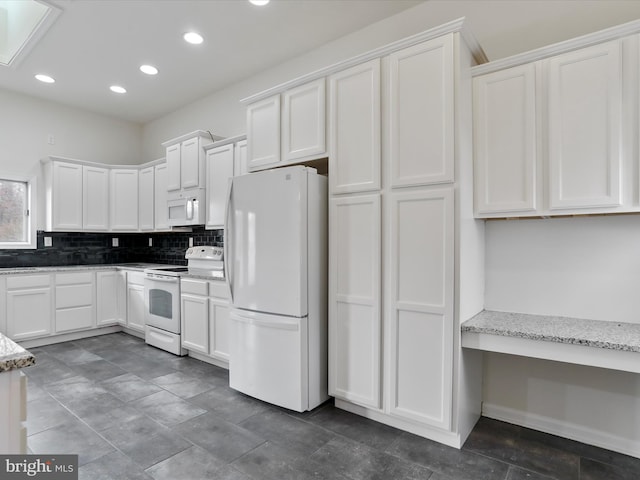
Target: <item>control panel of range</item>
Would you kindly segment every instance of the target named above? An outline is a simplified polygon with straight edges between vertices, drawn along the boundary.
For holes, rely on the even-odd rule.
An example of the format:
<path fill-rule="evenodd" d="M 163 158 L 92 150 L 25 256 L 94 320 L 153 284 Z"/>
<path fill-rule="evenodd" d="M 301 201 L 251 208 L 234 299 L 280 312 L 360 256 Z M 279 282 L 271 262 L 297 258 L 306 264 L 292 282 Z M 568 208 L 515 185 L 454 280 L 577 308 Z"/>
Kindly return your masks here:
<path fill-rule="evenodd" d="M 185 258 L 189 260 L 198 259 L 202 260 L 223 261 L 223 247 L 205 246 L 195 246 L 191 247 L 186 251 Z"/>

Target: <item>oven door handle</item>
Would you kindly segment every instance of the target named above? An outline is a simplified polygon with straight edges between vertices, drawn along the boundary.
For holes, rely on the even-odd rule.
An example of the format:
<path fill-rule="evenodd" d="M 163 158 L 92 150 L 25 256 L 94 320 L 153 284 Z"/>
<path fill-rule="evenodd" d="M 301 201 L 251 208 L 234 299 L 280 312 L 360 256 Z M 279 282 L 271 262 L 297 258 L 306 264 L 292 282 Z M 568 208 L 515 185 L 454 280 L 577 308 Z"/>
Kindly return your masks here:
<path fill-rule="evenodd" d="M 176 283 L 180 282 L 178 277 L 174 278 L 169 278 L 153 277 L 147 276 L 146 279 L 156 282 L 172 283 Z"/>

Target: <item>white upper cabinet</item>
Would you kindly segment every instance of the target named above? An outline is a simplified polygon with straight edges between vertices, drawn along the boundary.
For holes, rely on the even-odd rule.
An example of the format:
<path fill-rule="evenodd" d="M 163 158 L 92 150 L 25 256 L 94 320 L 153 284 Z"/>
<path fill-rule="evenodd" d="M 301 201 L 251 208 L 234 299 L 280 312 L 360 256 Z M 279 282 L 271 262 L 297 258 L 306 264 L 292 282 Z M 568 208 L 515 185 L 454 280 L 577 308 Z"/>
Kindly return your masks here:
<path fill-rule="evenodd" d="M 536 141 L 537 136 L 536 119 L 536 74 L 537 64 L 530 63 L 474 78 L 474 139 L 475 171 L 474 181 L 476 214 L 524 212 L 533 212 L 537 209 L 536 184 L 537 154 Z"/>
<path fill-rule="evenodd" d="M 110 171 L 110 192 L 111 230 L 124 231 L 138 230 L 138 204 L 139 200 L 138 195 L 138 169 L 114 169 Z"/>
<path fill-rule="evenodd" d="M 54 161 L 45 165 L 45 175 L 47 179 L 47 231 L 79 231 L 83 229 L 83 177 L 82 166 L 77 164 Z"/>
<path fill-rule="evenodd" d="M 454 93 L 453 34 L 449 34 L 394 53 L 389 56 L 390 72 L 390 148 L 391 180 L 392 186 L 423 185 L 437 183 L 450 183 L 454 181 Z"/>
<path fill-rule="evenodd" d="M 326 157 L 326 93 L 325 78 L 320 78 L 311 82 L 291 88 L 265 98 L 247 104 L 247 163 L 249 172 L 272 167 Z"/>
<path fill-rule="evenodd" d="M 223 138 L 204 131 L 196 131 L 162 143 L 166 150 L 166 160 L 168 171 L 168 182 L 167 187 L 168 191 L 175 191 L 183 189 L 198 188 L 205 188 L 205 153 L 203 147 Z"/>
<path fill-rule="evenodd" d="M 83 230 L 107 231 L 109 227 L 109 171 L 105 168 L 89 166 L 83 166 L 83 180 L 82 184 L 83 188 Z"/>
<path fill-rule="evenodd" d="M 637 159 L 631 159 L 631 122 L 636 123 L 636 107 L 624 98 L 638 95 L 632 92 L 633 76 L 638 67 L 638 59 L 627 53 L 637 50 L 637 38 L 628 37 L 579 48 L 572 44 L 570 52 L 560 53 L 562 47 L 549 47 L 548 53 L 537 51 L 529 62 L 516 58 L 498 70 L 488 64 L 474 68 L 474 178 L 475 213 L 477 217 L 539 216 L 639 211 L 637 181 L 623 181 L 637 174 Z"/>
<path fill-rule="evenodd" d="M 182 188 L 190 188 L 202 186 L 200 176 L 200 159 L 201 155 L 199 138 L 192 138 L 181 143 L 181 166 L 180 171 Z"/>
<path fill-rule="evenodd" d="M 244 174 L 248 173 L 247 156 L 247 140 L 246 139 L 237 142 L 234 151 L 234 176 L 244 175 Z"/>
<path fill-rule="evenodd" d="M 282 153 L 283 161 L 288 163 L 294 161 L 316 156 L 320 154 L 326 154 L 325 133 L 326 88 L 324 77 L 315 81 L 287 90 L 282 95 L 283 106 L 282 119 Z"/>
<path fill-rule="evenodd" d="M 381 128 L 380 59 L 375 59 L 334 74 L 329 78 L 330 144 L 329 148 L 330 194 L 336 194 L 379 190 L 381 185 L 381 149 L 380 142 Z"/>
<path fill-rule="evenodd" d="M 224 218 L 227 198 L 228 184 L 229 179 L 234 176 L 234 143 L 224 145 L 207 150 L 206 155 L 206 169 L 207 173 L 206 190 L 206 200 L 207 204 L 206 217 L 206 228 L 213 229 L 224 228 Z"/>
<path fill-rule="evenodd" d="M 248 144 L 247 151 L 248 157 L 247 164 L 250 171 L 266 168 L 280 163 L 280 114 L 281 104 L 280 95 L 278 94 L 251 104 L 247 106 L 247 140 Z"/>
<path fill-rule="evenodd" d="M 166 160 L 168 171 L 168 177 L 167 190 L 170 191 L 180 190 L 181 186 L 180 167 L 180 143 L 166 147 Z"/>
<path fill-rule="evenodd" d="M 554 57 L 548 60 L 548 133 L 549 155 L 549 206 L 551 210 L 574 208 L 618 206 L 622 201 L 621 124 L 622 102 L 622 82 L 621 41 L 612 41 Z"/>
<path fill-rule="evenodd" d="M 154 206 L 154 190 L 155 178 L 154 180 L 155 171 L 153 166 L 139 170 L 139 228 L 146 231 L 154 229 L 154 219 L 155 215 Z"/>
<path fill-rule="evenodd" d="M 154 167 L 154 225 L 156 231 L 169 230 L 170 228 L 168 224 L 168 206 L 167 202 L 168 198 L 168 190 L 167 186 L 168 180 L 168 168 L 165 162 Z"/>

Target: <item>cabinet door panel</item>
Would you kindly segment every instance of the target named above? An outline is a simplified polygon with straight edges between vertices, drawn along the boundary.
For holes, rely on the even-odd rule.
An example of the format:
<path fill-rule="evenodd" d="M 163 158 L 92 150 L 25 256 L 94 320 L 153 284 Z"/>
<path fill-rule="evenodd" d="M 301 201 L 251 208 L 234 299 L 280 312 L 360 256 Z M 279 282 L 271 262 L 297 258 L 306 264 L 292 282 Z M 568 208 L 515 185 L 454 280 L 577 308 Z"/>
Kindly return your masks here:
<path fill-rule="evenodd" d="M 363 405 L 375 408 L 381 407 L 381 350 L 380 281 L 381 255 L 380 230 L 381 226 L 380 195 L 337 198 L 331 200 L 330 223 L 329 350 L 329 390 L 331 395 Z"/>
<path fill-rule="evenodd" d="M 209 330 L 208 325 L 209 321 L 208 298 L 206 297 L 191 295 L 181 295 L 182 342 L 182 347 L 188 349 L 203 353 L 208 354 L 208 348 Z"/>
<path fill-rule="evenodd" d="M 53 229 L 67 231 L 81 231 L 83 227 L 83 194 L 82 185 L 83 177 L 81 165 L 53 162 L 53 183 L 52 187 L 53 203 L 53 209 L 52 213 L 53 219 Z"/>
<path fill-rule="evenodd" d="M 229 178 L 233 177 L 234 157 L 234 145 L 230 144 L 206 151 L 206 176 L 207 174 L 206 187 L 207 207 L 206 214 L 206 224 L 207 228 L 223 228 Z"/>
<path fill-rule="evenodd" d="M 24 290 L 7 291 L 7 329 L 8 335 L 12 340 L 17 341 L 49 335 L 51 331 L 52 305 L 51 293 L 51 287 Z"/>
<path fill-rule="evenodd" d="M 390 54 L 390 157 L 393 186 L 454 182 L 454 97 L 453 38 L 450 34 L 440 38 Z"/>
<path fill-rule="evenodd" d="M 551 58 L 548 63 L 549 75 L 548 101 L 549 127 L 550 209 L 558 209 L 616 206 L 621 204 L 622 197 L 621 176 L 621 133 L 622 87 L 621 42 L 613 41 Z"/>
<path fill-rule="evenodd" d="M 243 140 L 236 143 L 236 146 L 234 154 L 234 176 L 243 175 L 248 173 L 247 156 L 247 140 Z"/>
<path fill-rule="evenodd" d="M 168 170 L 167 177 L 168 177 L 167 190 L 170 191 L 180 190 L 181 186 L 180 166 L 181 146 L 180 144 L 170 146 L 166 148 L 166 162 Z"/>
<path fill-rule="evenodd" d="M 389 346 L 391 369 L 390 373 L 391 397 L 390 414 L 447 429 L 451 426 L 453 356 L 454 228 L 454 206 L 452 189 L 402 193 L 392 193 L 391 198 L 391 296 L 389 306 L 390 331 Z"/>
<path fill-rule="evenodd" d="M 475 151 L 474 163 L 475 208 L 477 214 L 507 212 L 534 212 L 537 206 L 536 187 L 537 154 L 536 149 L 536 87 L 535 83 L 536 65 L 532 63 L 474 78 L 474 147 Z"/>
<path fill-rule="evenodd" d="M 325 125 L 326 121 L 325 112 L 325 79 L 321 78 L 315 81 L 287 91 L 283 93 L 282 144 L 282 153 L 284 161 L 292 161 L 325 153 Z"/>
<path fill-rule="evenodd" d="M 138 171 L 134 169 L 113 169 L 111 173 L 110 183 L 111 191 L 110 199 L 111 203 L 111 230 L 138 230 Z"/>
<path fill-rule="evenodd" d="M 103 168 L 83 166 L 83 227 L 87 230 L 107 230 L 109 226 L 109 171 Z"/>
<path fill-rule="evenodd" d="M 168 204 L 167 206 L 168 194 L 167 186 L 168 180 L 168 168 L 166 163 L 155 166 L 154 179 L 154 227 L 156 231 L 169 229 L 167 216 L 168 214 Z"/>
<path fill-rule="evenodd" d="M 376 59 L 330 76 L 330 149 L 330 190 L 333 194 L 376 190 L 380 189 L 380 164 L 381 160 L 380 137 L 380 60 Z"/>
<path fill-rule="evenodd" d="M 127 304 L 126 308 L 127 314 L 127 327 L 128 327 L 139 332 L 144 332 L 145 324 L 145 310 L 144 287 L 139 285 L 130 285 L 127 286 Z"/>
<path fill-rule="evenodd" d="M 219 359 L 229 361 L 229 318 L 230 310 L 228 302 L 215 301 L 210 299 L 209 304 L 210 321 L 209 322 L 209 346 L 211 355 Z"/>
<path fill-rule="evenodd" d="M 250 171 L 264 168 L 268 166 L 274 165 L 280 162 L 280 137 L 281 133 L 280 128 L 280 96 L 279 94 L 247 106 L 247 141 L 248 167 Z"/>
<path fill-rule="evenodd" d="M 154 167 L 149 167 L 139 171 L 139 226 L 141 230 L 154 230 Z"/>
<path fill-rule="evenodd" d="M 115 324 L 119 321 L 118 302 L 118 272 L 113 271 L 109 272 L 96 272 L 96 322 L 98 326 Z"/>
<path fill-rule="evenodd" d="M 181 144 L 180 159 L 180 166 L 181 184 L 182 188 L 187 188 L 198 187 L 200 183 L 199 172 L 200 144 L 199 138 L 197 137 L 192 139 L 186 140 Z"/>

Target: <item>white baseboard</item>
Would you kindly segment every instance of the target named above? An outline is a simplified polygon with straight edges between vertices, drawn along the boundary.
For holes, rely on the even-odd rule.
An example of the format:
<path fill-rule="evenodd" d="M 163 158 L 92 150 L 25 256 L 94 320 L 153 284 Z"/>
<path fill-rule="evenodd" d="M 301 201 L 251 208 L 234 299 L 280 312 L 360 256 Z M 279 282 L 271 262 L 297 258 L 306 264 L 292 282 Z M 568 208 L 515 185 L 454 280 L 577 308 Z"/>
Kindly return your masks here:
<path fill-rule="evenodd" d="M 551 434 L 635 457 L 640 459 L 640 441 L 617 436 L 580 425 L 553 418 L 491 404 L 483 403 L 482 410 L 482 415 L 490 418 L 507 422 Z"/>

